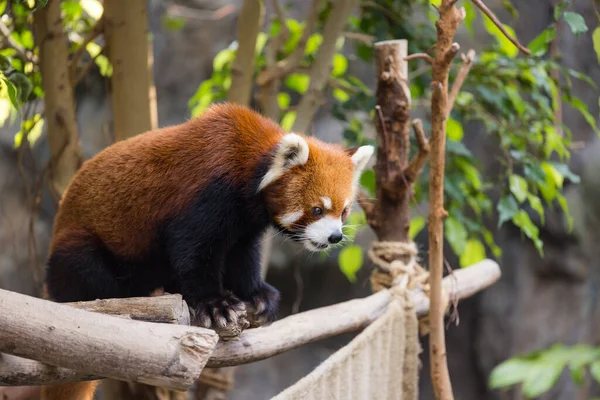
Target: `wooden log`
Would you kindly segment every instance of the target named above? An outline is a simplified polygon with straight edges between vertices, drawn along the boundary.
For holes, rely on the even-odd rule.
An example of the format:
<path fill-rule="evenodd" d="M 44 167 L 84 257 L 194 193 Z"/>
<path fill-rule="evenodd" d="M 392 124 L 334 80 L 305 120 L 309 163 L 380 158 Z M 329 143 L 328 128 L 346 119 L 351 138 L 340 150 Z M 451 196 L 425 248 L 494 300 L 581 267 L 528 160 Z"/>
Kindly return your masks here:
<path fill-rule="evenodd" d="M 87 376 L 94 375 L 128 381 L 134 381 L 176 390 L 187 390 L 201 373 L 218 340 L 218 336 L 213 331 L 197 327 L 137 321 L 100 314 L 0 289 L 0 351 L 6 353 L 39 361 L 50 365 L 59 366 L 82 372 Z M 2 369 L 6 370 L 4 358 Z"/>
<path fill-rule="evenodd" d="M 385 290 L 362 299 L 358 299 L 293 315 L 276 322 L 269 326 L 245 331 L 238 341 L 220 342 L 209 359 L 207 367 L 221 367 L 244 364 L 264 359 L 318 340 L 348 332 L 359 331 L 371 323 L 384 312 L 392 297 L 389 291 Z M 39 362 L 5 355 L 0 358 L 0 386 L 29 385 L 41 385 L 67 381 L 97 379 L 97 377 L 63 368 L 50 367 Z M 454 271 L 453 275 L 444 278 L 443 283 L 445 289 L 451 298 L 464 299 L 482 290 L 496 282 L 501 274 L 498 264 L 490 260 L 485 260 L 468 268 Z M 429 308 L 429 299 L 421 290 L 411 291 L 411 298 L 418 316 L 422 317 L 427 315 Z M 114 362 L 106 354 L 105 362 Z M 102 317 L 94 324 L 100 327 Z"/>
<path fill-rule="evenodd" d="M 64 303 L 70 306 L 88 311 L 117 316 L 123 318 L 150 322 L 186 325 L 190 325 L 190 314 L 187 305 L 180 294 L 168 295 L 149 297 L 125 298 L 115 299 L 107 299 L 84 302 Z"/>

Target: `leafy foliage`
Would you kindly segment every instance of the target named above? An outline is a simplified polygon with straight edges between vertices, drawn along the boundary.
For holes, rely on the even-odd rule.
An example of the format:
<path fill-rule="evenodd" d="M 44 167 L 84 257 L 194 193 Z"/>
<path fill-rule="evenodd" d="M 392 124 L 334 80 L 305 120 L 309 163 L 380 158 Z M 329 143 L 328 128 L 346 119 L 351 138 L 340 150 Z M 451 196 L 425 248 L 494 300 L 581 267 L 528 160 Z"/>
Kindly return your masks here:
<path fill-rule="evenodd" d="M 521 356 L 510 359 L 496 366 L 489 377 L 489 386 L 494 389 L 511 387 L 520 384 L 522 393 L 525 398 L 533 398 L 538 397 L 550 390 L 567 367 L 571 377 L 577 385 L 583 385 L 585 371 L 588 370 L 593 378 L 600 383 L 600 349 L 584 345 L 566 346 L 561 344 L 557 344 L 548 349 L 537 351 Z"/>

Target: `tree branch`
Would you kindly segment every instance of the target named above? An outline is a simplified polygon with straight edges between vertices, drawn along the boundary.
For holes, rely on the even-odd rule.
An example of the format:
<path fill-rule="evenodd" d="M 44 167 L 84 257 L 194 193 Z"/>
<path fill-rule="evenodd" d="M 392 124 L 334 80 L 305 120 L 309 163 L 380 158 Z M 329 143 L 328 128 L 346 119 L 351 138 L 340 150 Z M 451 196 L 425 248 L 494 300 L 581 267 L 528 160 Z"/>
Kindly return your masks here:
<path fill-rule="evenodd" d="M 467 52 L 467 55 L 462 54 L 462 60 L 463 62 L 459 71 L 452 85 L 448 100 L 448 106 L 447 115 L 449 116 L 454 106 L 456 98 L 460 92 L 462 86 L 473 64 L 474 59 L 476 54 L 474 50 L 472 49 Z"/>
<path fill-rule="evenodd" d="M 423 59 L 429 63 L 433 63 L 433 56 L 432 58 L 429 54 L 423 53 L 414 53 L 404 58 L 405 62 L 406 61 L 417 59 Z"/>
<path fill-rule="evenodd" d="M 75 51 L 70 61 L 69 68 L 69 75 L 72 82 L 78 82 L 83 77 L 77 75 L 77 70 L 79 62 L 86 51 L 87 45 L 91 42 L 97 37 L 103 33 L 104 29 L 104 14 L 96 23 L 91 29 L 85 37 L 82 43 Z M 86 65 L 84 69 L 86 72 L 86 74 L 90 67 Z M 71 85 L 75 87 L 75 84 Z"/>
<path fill-rule="evenodd" d="M 243 105 L 248 105 L 250 101 L 252 89 L 255 61 L 256 40 L 262 24 L 264 15 L 264 0 L 244 0 L 238 19 L 237 33 L 238 45 L 235 59 L 232 66 L 232 82 L 227 97 L 229 101 Z"/>
<path fill-rule="evenodd" d="M 521 44 L 520 44 L 518 40 L 510 35 L 501 22 L 485 4 L 480 0 L 471 0 L 473 4 L 479 8 L 498 28 L 518 49 L 526 55 L 530 55 L 531 51 Z"/>
<path fill-rule="evenodd" d="M 417 153 L 406 169 L 405 172 L 406 177 L 409 182 L 415 182 L 427 160 L 430 149 L 429 141 L 425 135 L 421 119 L 415 119 L 412 121 L 413 131 L 414 129 L 418 149 Z"/>
<path fill-rule="evenodd" d="M 296 118 L 293 125 L 293 130 L 297 132 L 306 132 L 321 102 L 323 89 L 327 83 L 331 68 L 332 61 L 336 51 L 336 45 L 338 38 L 342 35 L 343 29 L 347 22 L 351 13 L 358 4 L 358 0 L 336 0 L 333 5 L 329 18 L 325 24 L 323 31 L 323 40 L 316 54 L 315 61 L 311 67 L 310 74 L 310 81 L 308 89 L 300 101 L 296 113 Z"/>
<path fill-rule="evenodd" d="M 318 340 L 348 332 L 361 330 L 382 315 L 392 298 L 390 291 L 384 290 L 365 298 L 357 299 L 293 315 L 275 322 L 268 327 L 246 330 L 237 341 L 219 342 L 206 366 L 212 368 L 244 364 L 264 359 Z M 0 359 L 0 386 L 34 385 L 51 384 L 59 382 L 96 379 L 100 376 L 61 368 L 50 367 L 38 362 L 17 357 L 2 355 Z M 466 298 L 486 288 L 498 280 L 501 274 L 498 264 L 491 260 L 485 260 L 466 269 L 455 271 L 453 275 L 443 279 L 444 290 L 454 299 Z M 427 315 L 430 303 L 429 299 L 420 289 L 409 292 L 418 317 L 423 317 Z M 84 330 L 89 326 L 98 331 L 102 328 L 101 335 L 106 325 L 106 319 L 116 320 L 114 317 L 94 315 L 95 321 L 84 320 L 78 325 Z M 85 364 L 100 362 L 94 358 L 82 359 L 81 355 L 89 353 L 89 347 L 71 356 Z M 144 325 L 146 333 L 152 327 L 161 326 L 166 328 L 201 329 L 197 328 L 176 327 L 171 325 L 124 321 Z M 105 357 L 104 362 L 112 363 L 121 357 L 117 349 Z M 59 307 L 69 306 L 33 299 L 37 302 L 45 302 L 54 311 Z M 140 337 L 127 333 L 131 340 L 141 343 Z M 31 297 L 19 295 L 26 299 L 22 304 L 26 304 Z M 62 330 L 57 322 L 55 331 Z M 22 331 L 25 336 L 30 335 L 29 331 Z M 162 337 L 166 344 L 169 338 Z M 86 311 L 72 310 L 76 313 Z M 34 346 L 32 351 L 40 349 Z"/>

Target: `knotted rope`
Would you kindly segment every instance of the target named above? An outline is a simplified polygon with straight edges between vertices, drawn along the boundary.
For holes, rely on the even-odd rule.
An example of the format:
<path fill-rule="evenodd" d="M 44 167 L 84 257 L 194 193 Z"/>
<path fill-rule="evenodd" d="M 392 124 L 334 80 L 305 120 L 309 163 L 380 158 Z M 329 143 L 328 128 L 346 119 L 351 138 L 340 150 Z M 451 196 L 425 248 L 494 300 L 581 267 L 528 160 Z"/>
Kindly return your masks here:
<path fill-rule="evenodd" d="M 371 248 L 368 252 L 368 256 L 375 266 L 370 278 L 372 290 L 375 292 L 385 289 L 396 288 L 407 290 L 420 289 L 429 297 L 430 293 L 429 272 L 419 265 L 418 258 L 418 250 L 415 242 L 373 241 Z M 419 320 L 419 327 L 422 334 L 426 334 L 429 330 L 427 317 Z M 442 297 L 444 308 L 447 308 L 449 297 L 445 290 L 443 291 Z"/>

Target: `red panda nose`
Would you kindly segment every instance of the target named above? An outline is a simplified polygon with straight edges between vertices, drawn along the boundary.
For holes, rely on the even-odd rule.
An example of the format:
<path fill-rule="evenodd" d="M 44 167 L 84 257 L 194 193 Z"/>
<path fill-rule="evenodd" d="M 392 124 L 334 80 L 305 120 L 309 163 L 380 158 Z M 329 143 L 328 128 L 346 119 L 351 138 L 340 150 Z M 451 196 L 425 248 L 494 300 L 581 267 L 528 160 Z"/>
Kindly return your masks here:
<path fill-rule="evenodd" d="M 332 234 L 328 237 L 328 242 L 332 244 L 334 244 L 338 243 L 342 240 L 342 236 L 343 237 L 341 232 L 337 232 Z"/>

